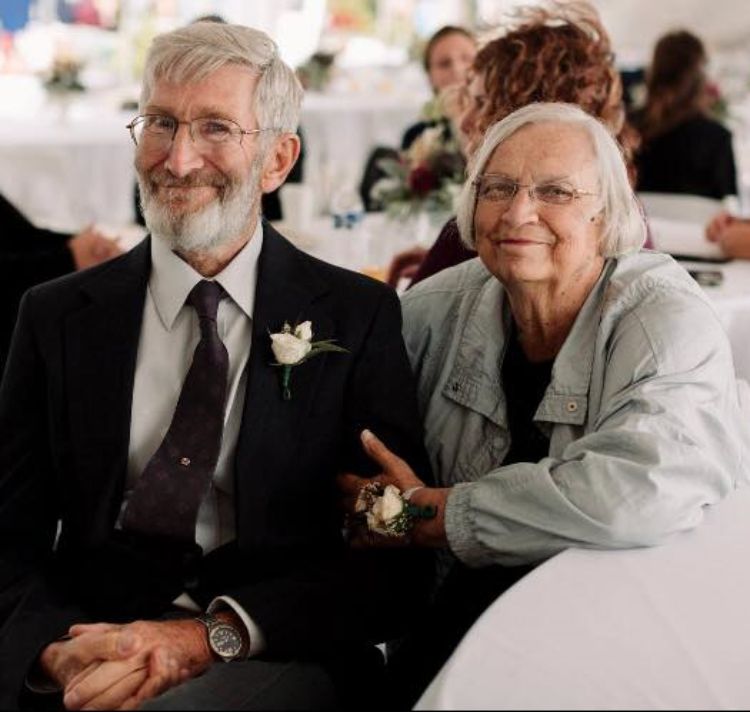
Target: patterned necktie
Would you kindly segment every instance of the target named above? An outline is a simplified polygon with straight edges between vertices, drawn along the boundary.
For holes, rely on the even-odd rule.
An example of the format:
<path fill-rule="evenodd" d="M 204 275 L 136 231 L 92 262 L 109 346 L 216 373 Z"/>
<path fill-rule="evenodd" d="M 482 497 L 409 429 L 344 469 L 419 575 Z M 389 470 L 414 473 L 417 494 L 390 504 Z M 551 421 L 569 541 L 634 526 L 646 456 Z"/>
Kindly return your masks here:
<path fill-rule="evenodd" d="M 222 437 L 228 373 L 228 353 L 218 334 L 216 321 L 218 305 L 225 294 L 219 283 L 203 280 L 192 289 L 186 302 L 195 308 L 199 318 L 201 337 L 195 350 L 192 363 L 184 382 L 170 426 L 161 444 L 146 466 L 135 486 L 123 516 L 122 526 L 124 530 L 186 542 L 193 542 L 198 510 L 209 488 L 218 459 Z"/>

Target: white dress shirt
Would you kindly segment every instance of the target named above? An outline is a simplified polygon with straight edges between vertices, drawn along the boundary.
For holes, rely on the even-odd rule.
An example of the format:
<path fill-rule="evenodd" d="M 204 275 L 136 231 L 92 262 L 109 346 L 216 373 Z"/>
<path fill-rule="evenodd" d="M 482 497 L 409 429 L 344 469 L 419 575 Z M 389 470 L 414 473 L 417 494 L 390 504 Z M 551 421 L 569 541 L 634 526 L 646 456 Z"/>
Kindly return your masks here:
<path fill-rule="evenodd" d="M 170 425 L 184 381 L 190 366 L 195 348 L 200 338 L 199 321 L 195 309 L 185 304 L 190 291 L 203 277 L 158 238 L 151 238 L 152 268 L 148 284 L 137 356 L 133 394 L 126 491 L 121 510 L 122 514 L 136 481 L 161 443 Z M 234 456 L 243 412 L 248 362 L 252 337 L 252 324 L 258 261 L 264 236 L 259 220 L 251 239 L 225 268 L 214 278 L 229 295 L 220 301 L 217 317 L 218 333 L 228 351 L 229 365 L 223 436 L 217 465 L 209 491 L 199 509 L 196 526 L 195 540 L 206 553 L 235 539 L 234 477 L 233 470 Z M 219 597 L 208 607 L 211 612 L 225 602 L 235 610 L 247 626 L 251 643 L 250 654 L 257 654 L 264 646 L 262 633 L 242 608 L 230 597 Z M 174 604 L 193 610 L 199 610 L 196 604 L 183 593 Z"/>

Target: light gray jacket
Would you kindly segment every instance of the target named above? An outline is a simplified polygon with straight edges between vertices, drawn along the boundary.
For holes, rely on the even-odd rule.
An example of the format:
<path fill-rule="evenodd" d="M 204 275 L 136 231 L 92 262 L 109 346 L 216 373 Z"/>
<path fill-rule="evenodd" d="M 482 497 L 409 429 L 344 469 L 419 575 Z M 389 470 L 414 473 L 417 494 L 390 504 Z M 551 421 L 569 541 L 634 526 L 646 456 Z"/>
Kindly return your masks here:
<path fill-rule="evenodd" d="M 725 497 L 746 475 L 749 423 L 742 419 L 729 342 L 708 299 L 687 273 L 668 256 L 643 251 L 633 256 L 608 260 L 553 365 L 550 384 L 534 416 L 550 436 L 550 454 L 538 463 L 521 463 L 500 467 L 510 445 L 501 370 L 511 316 L 503 287 L 477 259 L 444 271 L 409 290 L 403 297 L 405 342 L 418 383 L 427 447 L 438 483 L 453 487 L 446 507 L 446 530 L 451 550 L 469 566 L 538 562 L 570 546 L 612 548 L 654 545 L 701 522 L 704 507 Z"/>

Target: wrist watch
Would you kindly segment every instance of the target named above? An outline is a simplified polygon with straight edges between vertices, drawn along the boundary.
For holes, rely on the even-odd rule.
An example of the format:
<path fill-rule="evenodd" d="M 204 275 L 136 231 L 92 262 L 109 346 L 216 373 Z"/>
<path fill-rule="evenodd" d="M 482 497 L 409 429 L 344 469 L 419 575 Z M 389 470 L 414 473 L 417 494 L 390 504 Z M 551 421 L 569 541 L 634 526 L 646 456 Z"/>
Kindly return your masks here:
<path fill-rule="evenodd" d="M 222 620 L 211 614 L 203 614 L 195 618 L 207 628 L 209 647 L 219 658 L 226 662 L 238 659 L 242 654 L 244 646 L 243 636 L 238 627 L 229 622 Z"/>

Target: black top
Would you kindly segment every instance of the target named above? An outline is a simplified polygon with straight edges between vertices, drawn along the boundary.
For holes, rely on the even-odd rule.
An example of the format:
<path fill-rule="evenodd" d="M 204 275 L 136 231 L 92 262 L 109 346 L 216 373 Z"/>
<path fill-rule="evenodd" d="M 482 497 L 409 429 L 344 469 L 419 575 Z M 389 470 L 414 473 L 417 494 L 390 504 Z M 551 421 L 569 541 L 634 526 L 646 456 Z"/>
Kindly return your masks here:
<path fill-rule="evenodd" d="M 402 152 L 408 150 L 412 145 L 426 129 L 433 128 L 437 126 L 442 126 L 443 130 L 443 135 L 446 140 L 450 139 L 452 131 L 450 122 L 445 118 L 431 120 L 423 120 L 416 123 L 407 128 L 402 138 L 401 147 Z"/>
<path fill-rule="evenodd" d="M 665 193 L 691 194 L 716 199 L 737 194 L 737 180 L 731 133 L 719 123 L 706 117 L 698 116 L 685 122 L 644 144 L 635 159 L 638 173 L 637 186 L 638 191 Z"/>
<path fill-rule="evenodd" d="M 511 446 L 502 464 L 503 466 L 521 462 L 537 462 L 549 454 L 549 437 L 542 432 L 534 421 L 534 415 L 550 382 L 553 360 L 535 363 L 528 360 L 519 343 L 517 331 L 514 325 L 511 332 L 506 354 L 502 366 L 502 379 L 506 398 L 507 416 L 510 430 Z"/>
<path fill-rule="evenodd" d="M 9 201 L 0 194 L 0 222 L 2 226 L 3 237 L 0 247 L 0 375 L 3 370 L 21 298 L 26 290 L 37 284 L 73 271 L 75 267 L 72 253 L 67 245 L 70 235 L 36 227 Z"/>

